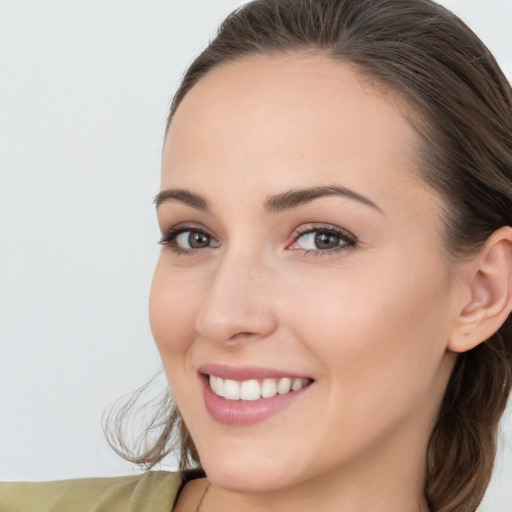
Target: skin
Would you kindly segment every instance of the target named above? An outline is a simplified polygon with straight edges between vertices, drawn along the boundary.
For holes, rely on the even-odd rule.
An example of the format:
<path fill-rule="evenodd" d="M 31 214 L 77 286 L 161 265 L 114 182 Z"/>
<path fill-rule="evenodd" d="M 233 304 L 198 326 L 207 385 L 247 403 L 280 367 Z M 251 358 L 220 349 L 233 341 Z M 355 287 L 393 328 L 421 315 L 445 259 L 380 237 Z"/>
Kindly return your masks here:
<path fill-rule="evenodd" d="M 418 137 L 402 115 L 403 106 L 393 95 L 371 88 L 350 66 L 319 56 L 291 55 L 253 58 L 217 67 L 198 82 L 179 105 L 164 144 L 161 190 L 185 189 L 208 200 L 208 212 L 175 200 L 165 201 L 156 208 L 162 234 L 176 226 L 193 226 L 211 237 L 211 246 L 178 254 L 176 240 L 163 247 L 153 281 L 150 302 L 150 323 L 174 397 L 197 447 L 209 481 L 213 483 L 200 510 L 400 512 L 426 511 L 423 493 L 426 445 L 456 356 L 448 347 L 461 311 L 470 297 L 461 282 L 465 267 L 448 258 L 442 246 L 441 198 L 419 178 L 414 158 Z M 198 379 L 198 367 L 211 362 L 234 366 L 247 365 L 286 370 L 315 380 L 287 409 L 255 425 L 233 426 L 218 423 L 207 413 Z M 264 208 L 266 197 L 304 187 L 343 186 L 372 201 L 376 208 L 354 198 L 332 195 L 274 213 Z M 334 252 L 315 248 L 298 230 L 337 226 L 355 235 L 355 244 L 342 242 Z M 206 484 L 199 482 L 184 491 L 176 510 L 193 510 Z"/>

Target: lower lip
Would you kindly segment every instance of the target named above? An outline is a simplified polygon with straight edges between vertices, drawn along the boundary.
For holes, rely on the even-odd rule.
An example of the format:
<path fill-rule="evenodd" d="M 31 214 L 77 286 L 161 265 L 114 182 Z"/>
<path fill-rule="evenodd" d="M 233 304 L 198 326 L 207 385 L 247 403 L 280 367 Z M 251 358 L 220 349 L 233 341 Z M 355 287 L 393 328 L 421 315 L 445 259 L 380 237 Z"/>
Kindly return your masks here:
<path fill-rule="evenodd" d="M 248 401 L 228 400 L 215 394 L 211 389 L 207 380 L 203 374 L 201 378 L 205 403 L 207 410 L 213 419 L 222 424 L 233 425 L 251 425 L 262 421 L 278 413 L 300 397 L 311 385 L 307 386 L 296 391 L 292 391 L 283 395 L 278 394 L 270 398 L 262 398 L 252 401 Z"/>

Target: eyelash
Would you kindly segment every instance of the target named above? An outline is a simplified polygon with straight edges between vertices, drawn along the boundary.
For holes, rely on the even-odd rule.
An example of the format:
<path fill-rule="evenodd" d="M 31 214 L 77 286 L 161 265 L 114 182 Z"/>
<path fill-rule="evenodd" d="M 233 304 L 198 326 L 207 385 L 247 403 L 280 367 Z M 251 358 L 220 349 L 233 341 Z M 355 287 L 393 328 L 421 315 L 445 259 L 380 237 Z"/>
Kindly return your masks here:
<path fill-rule="evenodd" d="M 357 238 L 350 232 L 344 229 L 330 225 L 324 225 L 322 226 L 318 226 L 302 228 L 298 228 L 291 245 L 295 244 L 301 238 L 308 234 L 314 233 L 330 235 L 339 238 L 341 244 L 334 247 L 325 249 L 293 249 L 296 250 L 302 250 L 305 255 L 322 256 L 355 248 L 357 244 Z"/>
<path fill-rule="evenodd" d="M 305 249 L 297 248 L 291 250 L 302 250 L 304 255 L 320 256 L 348 250 L 357 246 L 357 238 L 351 233 L 344 229 L 330 225 L 319 226 L 303 228 L 299 228 L 295 234 L 293 240 L 288 247 L 296 243 L 305 235 L 313 233 L 330 235 L 339 238 L 341 243 L 337 247 L 322 249 Z M 176 255 L 190 255 L 202 253 L 205 250 L 211 248 L 211 246 L 207 247 L 191 249 L 182 248 L 178 246 L 177 239 L 180 234 L 188 232 L 192 232 L 207 237 L 211 240 L 214 240 L 212 236 L 204 230 L 196 226 L 178 226 L 170 229 L 160 237 L 159 243 L 164 246 L 169 246 Z M 220 246 L 219 241 L 217 246 Z"/>
<path fill-rule="evenodd" d="M 160 244 L 164 246 L 169 246 L 176 255 L 189 255 L 201 253 L 204 249 L 208 249 L 210 247 L 190 249 L 179 247 L 177 243 L 177 238 L 181 233 L 191 232 L 199 234 L 207 237 L 213 239 L 211 235 L 204 230 L 194 225 L 184 226 L 173 227 L 163 234 L 159 241 Z"/>

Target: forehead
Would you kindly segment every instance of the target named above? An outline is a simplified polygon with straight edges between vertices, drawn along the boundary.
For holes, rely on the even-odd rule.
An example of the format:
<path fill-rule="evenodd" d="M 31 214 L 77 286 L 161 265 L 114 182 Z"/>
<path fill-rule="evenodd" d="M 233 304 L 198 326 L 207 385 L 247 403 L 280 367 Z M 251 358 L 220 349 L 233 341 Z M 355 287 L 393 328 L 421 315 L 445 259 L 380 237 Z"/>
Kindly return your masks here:
<path fill-rule="evenodd" d="M 418 185 L 419 180 L 415 171 L 416 133 L 402 114 L 404 106 L 396 96 L 369 83 L 349 65 L 321 56 L 282 55 L 278 56 L 258 56 L 226 64 L 213 69 L 189 91 L 178 108 L 170 125 L 165 144 L 163 158 L 162 189 L 174 186 L 195 187 L 207 191 L 210 185 L 217 186 L 219 181 L 237 183 L 250 189 L 251 194 L 260 186 L 269 194 L 292 188 L 297 180 L 306 185 L 339 183 L 357 190 L 375 189 L 376 194 L 383 185 L 393 195 L 389 180 L 400 180 Z"/>

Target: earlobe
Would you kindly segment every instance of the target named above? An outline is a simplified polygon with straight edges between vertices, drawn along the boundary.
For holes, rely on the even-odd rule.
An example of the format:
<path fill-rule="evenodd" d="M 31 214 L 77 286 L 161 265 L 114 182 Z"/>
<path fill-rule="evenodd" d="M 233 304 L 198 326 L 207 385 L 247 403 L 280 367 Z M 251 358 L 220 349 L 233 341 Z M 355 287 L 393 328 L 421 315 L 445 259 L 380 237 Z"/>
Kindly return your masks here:
<path fill-rule="evenodd" d="M 512 227 L 505 226 L 494 232 L 489 238 L 484 247 L 471 263 L 467 283 L 469 290 L 470 300 L 463 304 L 456 326 L 449 341 L 448 347 L 451 351 L 460 353 L 471 349 L 490 338 L 503 324 L 512 310 Z"/>

